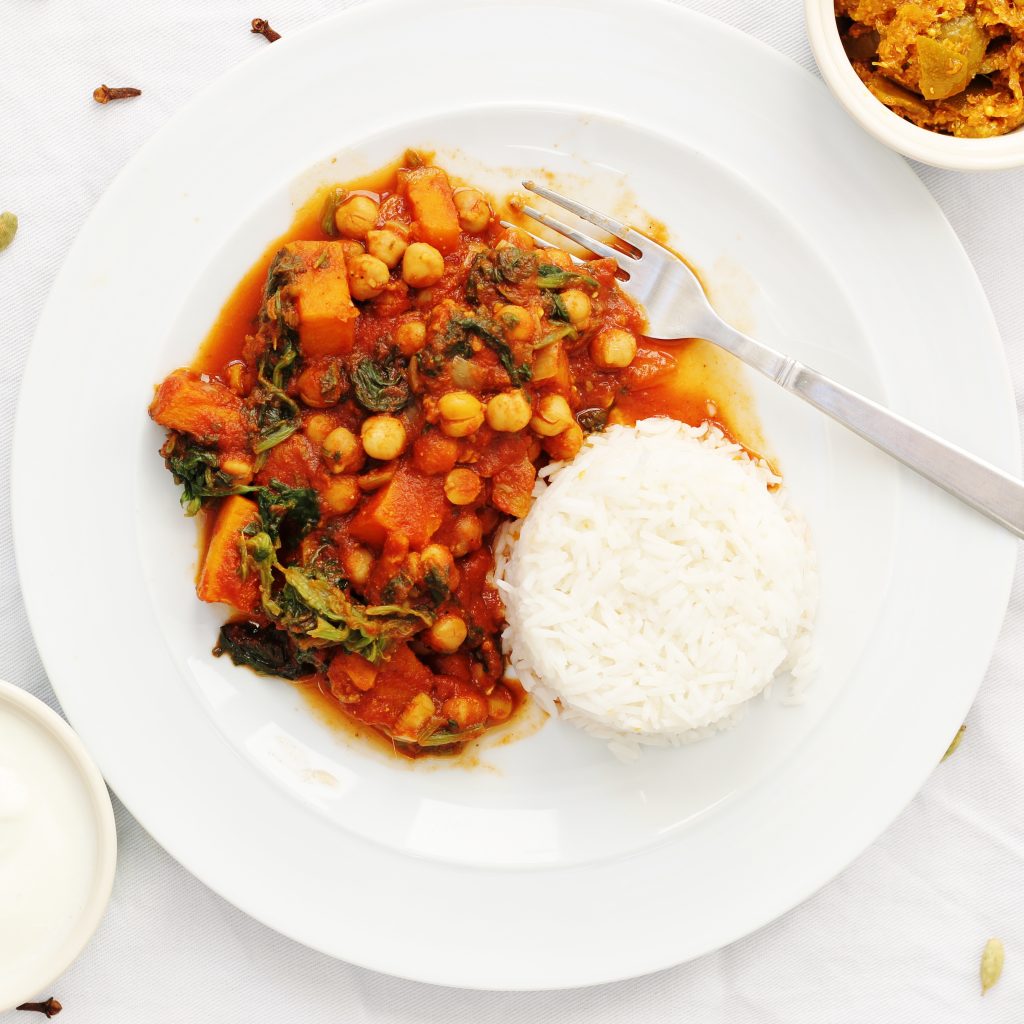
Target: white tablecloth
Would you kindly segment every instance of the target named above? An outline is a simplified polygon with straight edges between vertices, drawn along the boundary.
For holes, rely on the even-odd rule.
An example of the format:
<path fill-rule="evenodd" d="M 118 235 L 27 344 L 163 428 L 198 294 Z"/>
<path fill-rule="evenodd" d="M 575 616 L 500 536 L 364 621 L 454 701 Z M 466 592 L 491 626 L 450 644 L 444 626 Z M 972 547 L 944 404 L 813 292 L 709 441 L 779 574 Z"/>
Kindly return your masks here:
<path fill-rule="evenodd" d="M 227 904 L 172 861 L 117 802 L 120 859 L 110 909 L 93 942 L 52 990 L 65 1004 L 63 1020 L 102 1024 L 302 1022 L 537 1022 L 596 1024 L 624 1021 L 779 1022 L 920 1022 L 1020 1021 L 1024 1000 L 1024 679 L 1024 581 L 1019 574 L 1005 627 L 958 753 L 941 767 L 889 831 L 834 882 L 782 919 L 720 953 L 644 979 L 576 992 L 540 994 L 474 994 L 399 981 L 328 959 L 277 935 Z M 127 159 L 197 90 L 267 43 L 248 31 L 249 18 L 265 15 L 284 34 L 348 5 L 327 0 L 275 0 L 265 6 L 233 0 L 7 0 L 0 10 L 0 207 L 20 215 L 20 232 L 0 264 L 0 674 L 57 706 L 29 634 L 12 556 L 8 463 L 20 375 L 38 316 L 54 275 L 85 216 Z M 1024 170 L 977 177 L 917 168 L 959 234 L 985 286 L 1005 341 L 1020 403 L 1024 381 Z M 736 25 L 812 69 L 799 0 L 689 0 L 689 5 Z M 1007 950 L 1004 978 L 984 999 L 979 995 L 978 960 L 986 938 L 1003 937 Z M 98 83 L 143 86 L 144 98 L 104 109 L 89 98 Z M 78 438 L 69 422 L 70 458 Z M 26 1018 L 11 1012 L 0 1023 Z"/>

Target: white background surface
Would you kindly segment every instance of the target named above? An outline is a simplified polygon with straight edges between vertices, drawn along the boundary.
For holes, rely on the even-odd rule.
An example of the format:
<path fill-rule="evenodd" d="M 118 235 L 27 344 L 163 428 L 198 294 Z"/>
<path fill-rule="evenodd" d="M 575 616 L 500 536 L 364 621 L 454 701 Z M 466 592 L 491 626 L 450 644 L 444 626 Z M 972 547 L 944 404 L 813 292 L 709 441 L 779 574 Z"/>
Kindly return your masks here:
<path fill-rule="evenodd" d="M 117 804 L 121 857 L 110 910 L 91 946 L 52 991 L 67 1007 L 61 1020 L 95 1022 L 268 1021 L 584 1022 L 688 1020 L 740 1022 L 1019 1021 L 1024 1001 L 1024 747 L 1017 737 L 1024 722 L 1024 699 L 1014 669 L 1024 654 L 1024 581 L 1018 579 L 1006 626 L 959 751 L 943 766 L 888 833 L 830 886 L 777 923 L 720 953 L 646 979 L 572 993 L 513 995 L 464 993 L 401 982 L 332 961 L 288 941 L 242 915 L 187 874 Z M 33 645 L 21 604 L 11 550 L 8 481 L 12 423 L 20 373 L 47 289 L 82 220 L 123 163 L 192 93 L 267 43 L 247 31 L 250 17 L 265 16 L 284 34 L 347 5 L 309 0 L 274 0 L 273 8 L 255 9 L 236 0 L 182 3 L 8 0 L 0 29 L 0 209 L 12 209 L 22 220 L 17 238 L 0 263 L 0 675 L 55 704 Z M 1024 170 L 977 177 L 919 168 L 975 262 L 1003 334 L 1019 397 L 1024 386 L 1024 291 L 1021 287 Z M 735 24 L 811 68 L 798 0 L 697 0 L 689 5 Z M 1007 942 L 1007 966 L 1001 983 L 981 1000 L 977 979 L 979 951 L 992 934 Z M 98 83 L 142 86 L 142 99 L 100 108 L 89 96 Z M 103 456 L 68 423 L 68 457 Z M 510 9 L 509 37 L 498 45 L 517 45 L 515 11 Z M 103 552 L 69 552 L 69 557 L 95 558 L 100 572 Z"/>

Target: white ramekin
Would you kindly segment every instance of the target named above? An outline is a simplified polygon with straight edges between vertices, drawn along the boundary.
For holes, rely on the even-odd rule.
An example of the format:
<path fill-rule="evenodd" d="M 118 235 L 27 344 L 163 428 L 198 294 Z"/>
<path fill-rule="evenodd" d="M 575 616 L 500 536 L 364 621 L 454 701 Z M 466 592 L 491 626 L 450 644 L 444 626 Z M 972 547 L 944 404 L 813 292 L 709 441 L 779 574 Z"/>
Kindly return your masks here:
<path fill-rule="evenodd" d="M 819 68 L 830 89 L 849 114 L 868 132 L 886 145 L 908 157 L 938 167 L 967 171 L 996 170 L 1024 166 L 1024 127 L 1001 137 L 982 139 L 962 139 L 944 135 L 915 126 L 891 111 L 871 94 L 861 81 L 847 58 L 836 26 L 833 0 L 805 0 L 805 17 L 810 44 Z"/>
<path fill-rule="evenodd" d="M 43 731 L 51 744 L 55 758 L 68 758 L 88 795 L 89 813 L 95 830 L 96 848 L 95 867 L 88 892 L 84 892 L 81 910 L 60 946 L 31 962 L 15 976 L 5 974 L 0 964 L 0 1015 L 15 1004 L 38 996 L 74 961 L 92 936 L 102 919 L 110 897 L 116 862 L 117 843 L 115 823 L 110 797 L 102 776 L 77 735 L 62 718 L 42 702 L 18 687 L 0 679 L 0 714 L 19 714 L 29 719 Z"/>

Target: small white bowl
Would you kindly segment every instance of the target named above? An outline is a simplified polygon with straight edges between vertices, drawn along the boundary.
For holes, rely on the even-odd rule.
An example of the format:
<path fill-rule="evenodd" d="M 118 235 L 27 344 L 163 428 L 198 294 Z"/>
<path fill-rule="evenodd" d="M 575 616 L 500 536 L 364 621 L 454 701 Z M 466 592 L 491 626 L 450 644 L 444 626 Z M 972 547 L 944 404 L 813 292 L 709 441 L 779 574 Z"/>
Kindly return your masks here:
<path fill-rule="evenodd" d="M 27 934 L 19 947 L 19 936 L 6 936 L 15 943 L 13 961 L 0 962 L 0 1014 L 23 1001 L 51 994 L 43 991 L 76 959 L 99 925 L 109 900 L 115 870 L 117 843 L 113 811 L 104 780 L 76 734 L 58 714 L 22 689 L 0 680 L 0 735 L 8 736 L 7 759 L 0 751 L 0 770 L 14 773 L 13 806 L 0 806 L 0 896 L 5 890 L 11 900 L 8 913 L 44 897 L 48 890 L 24 872 L 25 863 L 45 864 L 59 845 L 45 842 L 55 827 L 66 826 L 61 853 L 74 871 L 69 871 L 60 879 L 69 889 L 62 894 L 57 884 L 50 889 L 61 901 L 59 910 L 48 915 L 47 931 L 37 931 L 35 941 Z M 17 842 L 12 839 L 13 826 L 23 806 L 40 809 L 26 819 L 32 829 Z M 18 765 L 26 766 L 25 751 L 31 751 L 33 769 L 18 777 Z M 66 802 L 64 815 L 60 813 L 59 792 Z M 52 793 L 56 799 L 48 803 L 46 793 Z M 91 855 L 91 865 L 83 866 Z"/>
<path fill-rule="evenodd" d="M 858 76 L 846 55 L 836 26 L 833 0 L 805 0 L 805 17 L 810 44 L 819 68 L 831 91 L 859 125 L 884 144 L 908 157 L 934 166 L 956 170 L 975 171 L 1007 169 L 1024 165 L 1024 128 L 999 137 L 983 139 L 961 139 L 920 128 L 895 114 L 871 94 Z"/>

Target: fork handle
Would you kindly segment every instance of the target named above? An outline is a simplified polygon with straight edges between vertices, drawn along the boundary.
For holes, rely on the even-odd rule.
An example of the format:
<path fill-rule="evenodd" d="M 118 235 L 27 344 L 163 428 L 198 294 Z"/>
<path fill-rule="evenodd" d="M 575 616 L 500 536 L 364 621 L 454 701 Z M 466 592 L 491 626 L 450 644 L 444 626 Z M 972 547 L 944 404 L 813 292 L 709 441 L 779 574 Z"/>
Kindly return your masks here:
<path fill-rule="evenodd" d="M 834 381 L 822 374 L 757 342 L 720 321 L 708 333 L 709 338 L 782 386 L 971 507 L 998 523 L 1024 540 L 1024 484 L 1018 479 Z"/>

